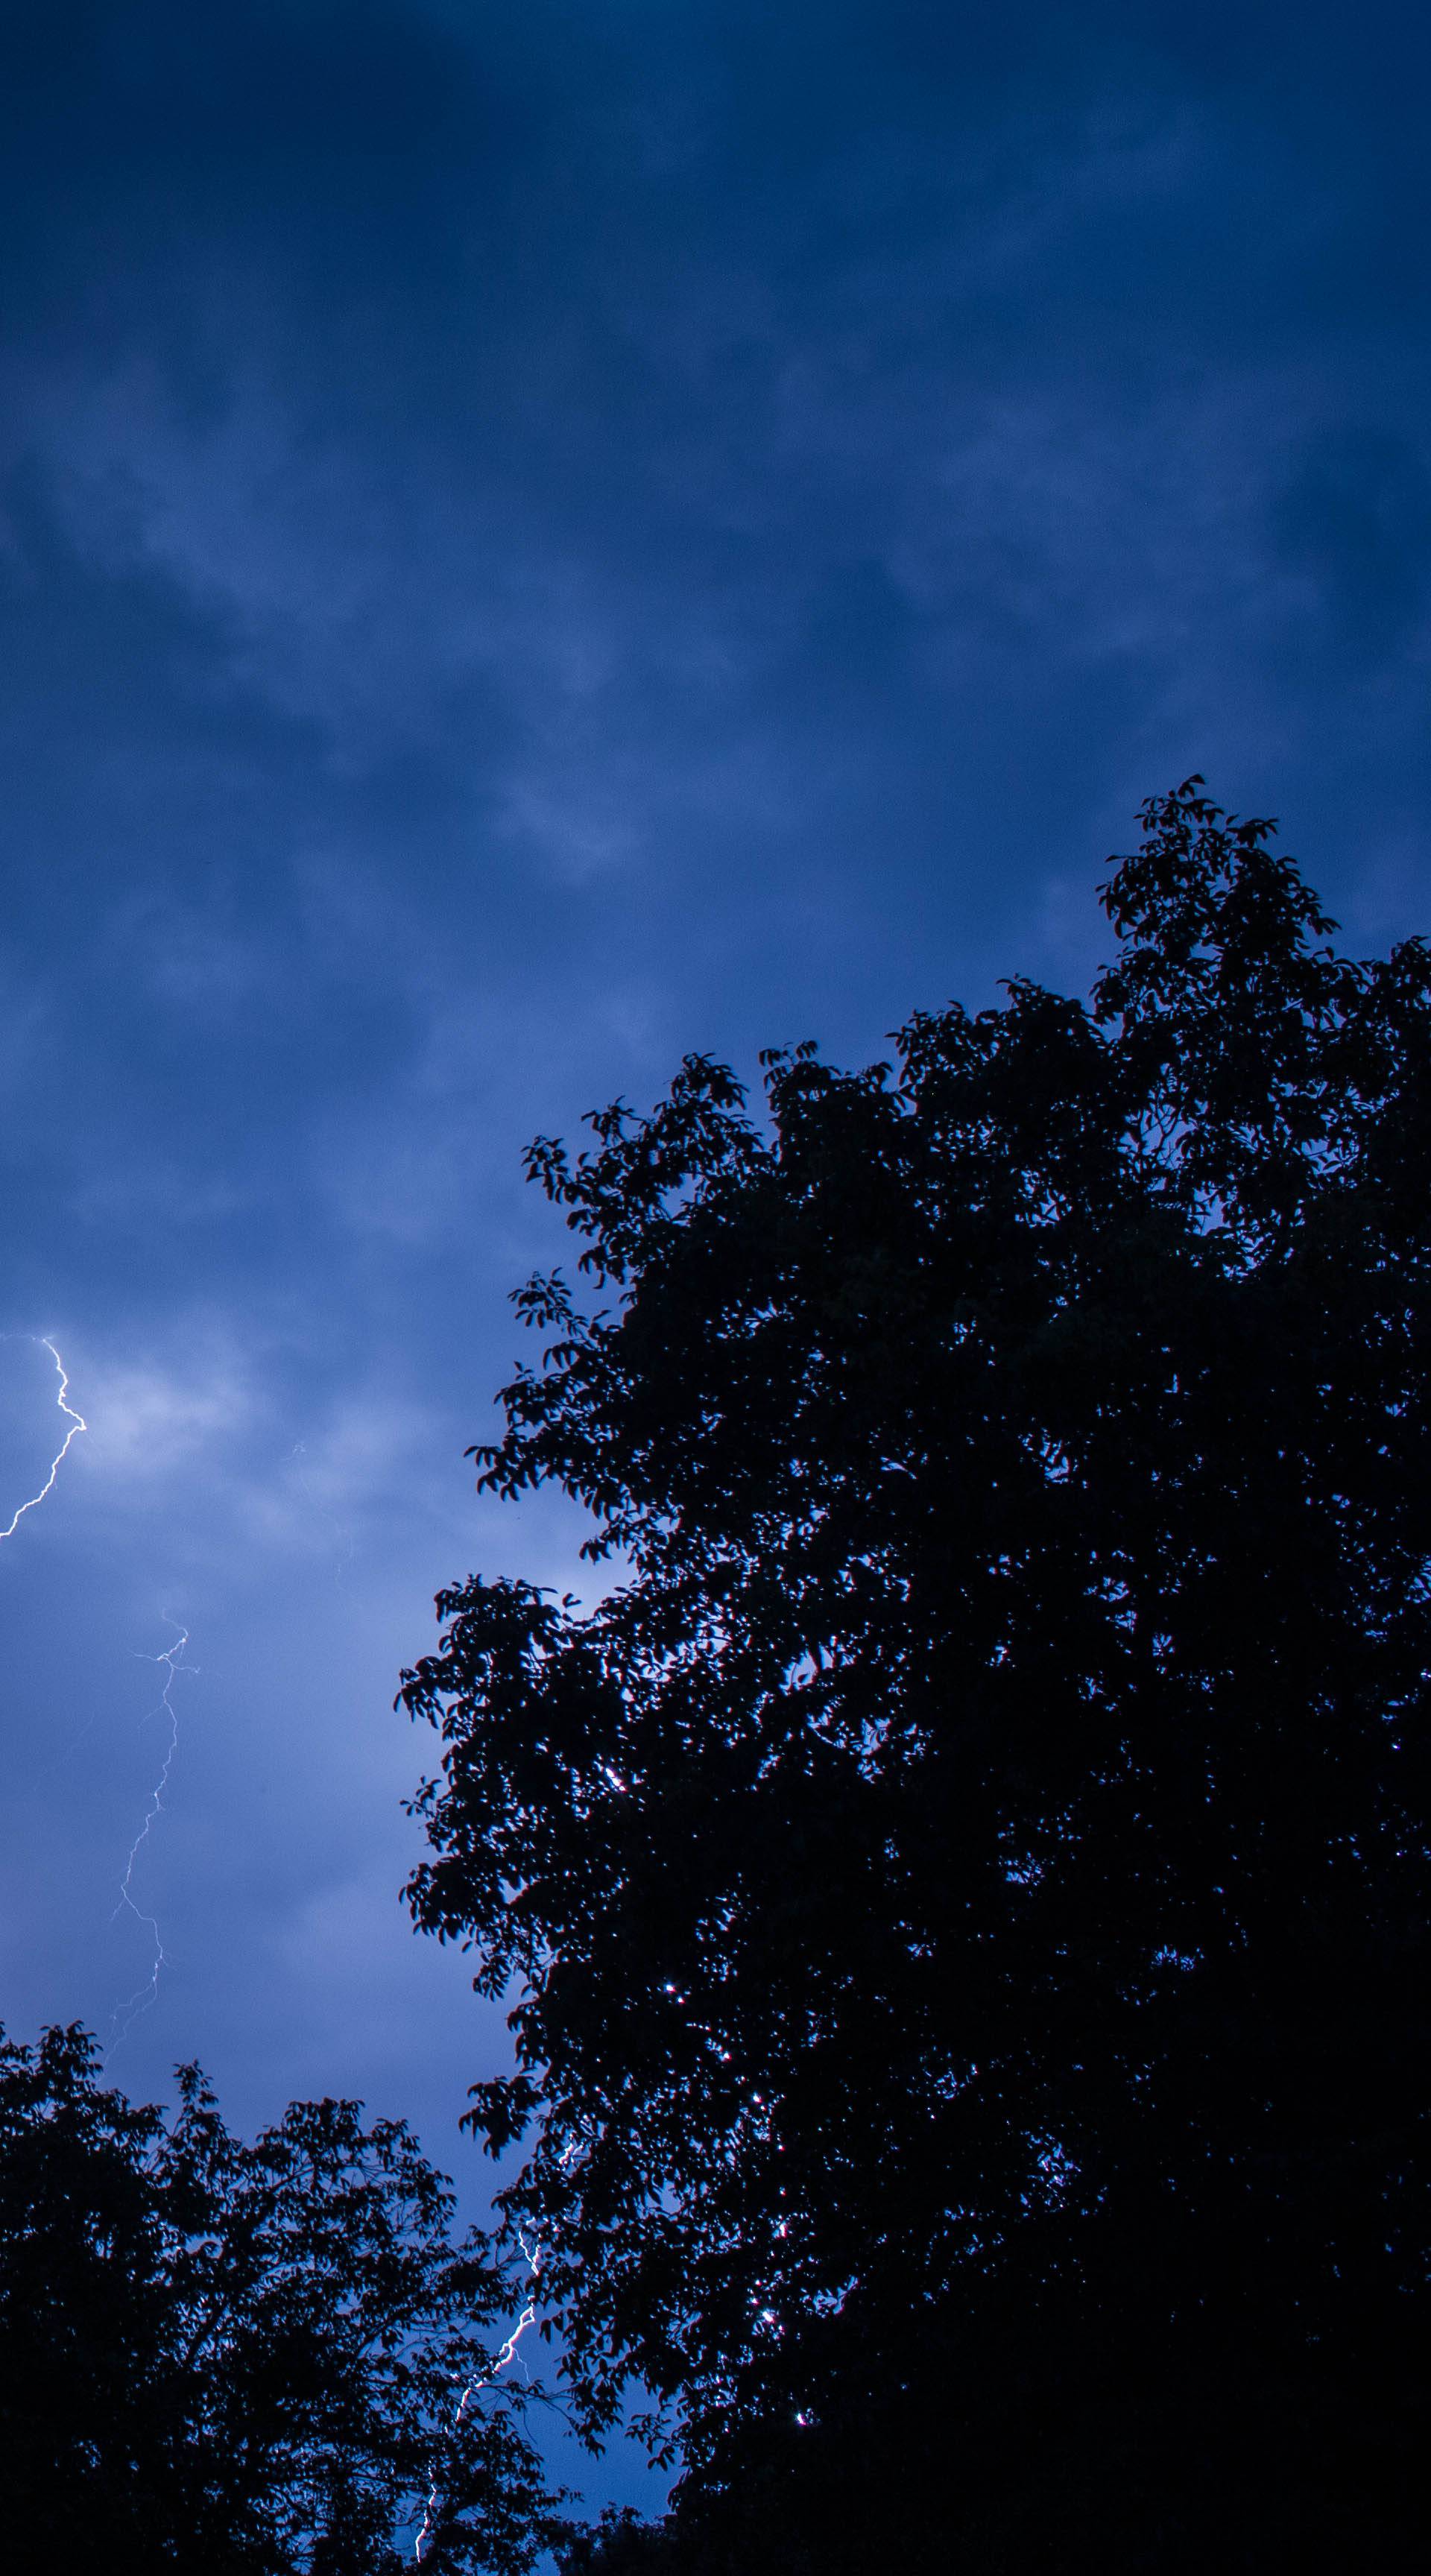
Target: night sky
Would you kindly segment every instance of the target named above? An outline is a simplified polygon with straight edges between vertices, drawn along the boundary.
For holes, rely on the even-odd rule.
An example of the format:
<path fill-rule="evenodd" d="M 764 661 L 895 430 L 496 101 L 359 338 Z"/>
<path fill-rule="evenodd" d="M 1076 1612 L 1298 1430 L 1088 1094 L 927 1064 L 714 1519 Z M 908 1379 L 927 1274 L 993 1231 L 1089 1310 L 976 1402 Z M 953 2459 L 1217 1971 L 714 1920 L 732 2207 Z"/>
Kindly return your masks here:
<path fill-rule="evenodd" d="M 322 2090 L 408 2114 L 477 2207 L 488 2184 L 455 2125 L 467 2084 L 502 2059 L 501 2013 L 470 1998 L 464 1962 L 412 1937 L 398 1894 L 418 1843 L 400 1808 L 430 1753 L 390 1709 L 400 1667 L 429 1647 L 436 1586 L 477 1568 L 581 1586 L 573 1512 L 476 1501 L 464 1458 L 522 1341 L 505 1292 L 561 1246 L 519 1150 L 618 1093 L 649 1101 L 690 1047 L 754 1068 L 759 1046 L 806 1038 L 863 1061 L 915 1007 L 992 998 L 1001 973 L 1081 989 L 1106 948 L 1094 892 L 1142 797 L 1198 769 L 1232 808 L 1272 813 L 1358 949 L 1428 925 L 1428 52 L 1425 9 L 736 0 L 178 0 L 8 7 L 0 79 L 1 1148 L 0 1526 L 44 1477 L 57 1440 L 52 1335 L 87 1423 L 47 1500 L 0 1549 L 0 2014 L 16 2036 L 79 2017 L 110 2037 L 114 2080 L 145 2094 L 198 2054 L 242 2125 Z M 150 1934 L 118 1893 L 167 1743 L 161 1657 L 185 1628 L 177 1758 L 131 1886 L 168 1956 L 149 2010 Z"/>

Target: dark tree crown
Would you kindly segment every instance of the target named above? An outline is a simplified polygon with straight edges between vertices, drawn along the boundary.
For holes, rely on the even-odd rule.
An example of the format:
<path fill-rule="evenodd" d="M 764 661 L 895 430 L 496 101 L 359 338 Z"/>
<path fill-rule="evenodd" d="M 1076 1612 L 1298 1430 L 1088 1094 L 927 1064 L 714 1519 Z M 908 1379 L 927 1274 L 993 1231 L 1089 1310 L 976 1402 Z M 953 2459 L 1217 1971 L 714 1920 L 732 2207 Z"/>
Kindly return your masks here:
<path fill-rule="evenodd" d="M 419 1924 L 473 1945 L 484 1992 L 515 1990 L 516 2073 L 476 2089 L 473 2119 L 495 2149 L 532 2142 L 507 2212 L 538 2231 L 577 2398 L 599 2428 L 636 2378 L 685 2434 L 692 2492 L 711 2500 L 820 2456 L 827 2493 L 918 2424 L 995 2566 L 998 2500 L 1019 2383 L 1067 2510 L 1080 2474 L 1047 2426 L 1162 2402 L 1149 2457 L 1185 2422 L 1180 2514 L 1202 2533 L 1198 2443 L 1245 2502 L 1252 2472 L 1228 2429 L 1239 2406 L 1318 2516 L 1342 2511 L 1327 2421 L 1392 2384 L 1425 2265 L 1426 1697 L 1430 1664 L 1431 958 L 1420 940 L 1357 964 L 1263 821 L 1225 816 L 1194 780 L 1144 808 L 1142 845 L 1103 889 L 1117 950 L 1086 1007 L 1018 979 L 997 1008 L 917 1014 L 887 1064 L 842 1073 L 807 1046 L 767 1056 L 763 1122 L 727 1068 L 691 1056 L 654 1112 L 602 1111 L 583 1153 L 539 1139 L 530 1167 L 577 1237 L 593 1304 L 555 1273 L 516 1298 L 549 1345 L 504 1391 L 504 1436 L 476 1453 L 484 1487 L 510 1497 L 552 1480 L 587 1506 L 616 1584 L 590 1611 L 519 1582 L 468 1581 L 439 1596 L 442 1645 L 403 1679 L 406 1704 L 440 1731 L 443 1766 L 418 1799 L 432 1848 L 410 1891 Z M 1105 2523 L 1090 2564 L 1138 2560 Z"/>

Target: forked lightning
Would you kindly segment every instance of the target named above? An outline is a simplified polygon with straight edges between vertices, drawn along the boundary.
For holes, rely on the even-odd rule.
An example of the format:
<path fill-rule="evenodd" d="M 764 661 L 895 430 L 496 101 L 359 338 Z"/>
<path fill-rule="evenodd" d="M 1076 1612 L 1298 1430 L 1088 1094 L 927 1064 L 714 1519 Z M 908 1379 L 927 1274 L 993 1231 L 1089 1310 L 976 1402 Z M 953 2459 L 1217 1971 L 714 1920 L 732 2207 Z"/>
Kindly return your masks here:
<path fill-rule="evenodd" d="M 150 1976 L 115 2013 L 107 2054 L 111 2054 L 126 2037 L 135 2020 L 157 2000 L 161 1972 L 168 1962 L 157 1918 L 143 1911 L 133 1894 L 133 1879 L 139 1857 L 164 1809 L 164 1795 L 178 1748 L 178 1718 L 172 1696 L 174 1681 L 179 1672 L 193 1673 L 197 1668 L 182 1661 L 189 1633 L 171 1621 L 176 1630 L 174 1644 L 162 1654 L 147 1659 L 164 1669 L 164 1682 L 157 1710 L 167 1722 L 167 1740 L 146 1813 L 130 1847 L 120 1885 L 119 1899 L 112 1920 L 126 1910 L 149 1934 L 152 1947 Z"/>

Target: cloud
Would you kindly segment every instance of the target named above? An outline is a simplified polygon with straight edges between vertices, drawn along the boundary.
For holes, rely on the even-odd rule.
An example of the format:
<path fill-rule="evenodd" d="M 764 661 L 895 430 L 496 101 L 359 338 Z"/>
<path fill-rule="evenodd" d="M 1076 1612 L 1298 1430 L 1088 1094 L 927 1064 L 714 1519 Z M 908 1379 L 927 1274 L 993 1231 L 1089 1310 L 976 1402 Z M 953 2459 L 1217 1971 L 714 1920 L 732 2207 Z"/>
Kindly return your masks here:
<path fill-rule="evenodd" d="M 1423 442 L 1374 428 L 1337 424 L 1320 426 L 1304 436 L 1295 462 L 1273 495 L 1270 514 L 1277 559 L 1311 601 L 1325 649 L 1337 650 L 1354 665 L 1387 664 L 1414 639 L 1424 624 L 1431 574 L 1431 470 Z"/>
<path fill-rule="evenodd" d="M 188 1354 L 184 1362 L 87 1358 L 83 1370 L 86 1416 L 90 1426 L 86 1454 L 89 1472 L 104 1485 L 103 1509 L 144 1499 L 146 1506 L 156 1484 L 189 1483 L 197 1469 L 211 1479 L 218 1467 L 252 1431 L 259 1405 L 250 1373 L 231 1350 L 221 1347 Z"/>

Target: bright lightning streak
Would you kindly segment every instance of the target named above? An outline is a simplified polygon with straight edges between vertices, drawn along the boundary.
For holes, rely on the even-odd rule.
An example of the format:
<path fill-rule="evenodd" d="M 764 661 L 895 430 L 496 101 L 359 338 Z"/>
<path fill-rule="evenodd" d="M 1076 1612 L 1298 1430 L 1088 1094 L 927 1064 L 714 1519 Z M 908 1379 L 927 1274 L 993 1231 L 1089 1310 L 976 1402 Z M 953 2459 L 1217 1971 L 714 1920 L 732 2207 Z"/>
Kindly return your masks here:
<path fill-rule="evenodd" d="M 518 2240 L 528 2267 L 528 2297 L 513 2328 L 484 2371 L 464 2386 L 452 2419 L 451 2434 L 454 2439 L 464 2422 L 473 2398 L 493 2384 L 518 2356 L 519 2343 L 536 2321 L 537 2310 L 534 2292 L 541 2270 L 541 2248 L 530 2249 L 523 2237 Z M 428 2493 L 423 2519 L 414 2544 L 413 2564 L 420 2565 L 434 2526 L 439 2499 L 439 2479 L 434 2477 Z"/>
<path fill-rule="evenodd" d="M 69 1379 L 60 1355 L 51 1340 L 43 1336 L 26 1336 L 51 1354 L 59 1381 L 56 1403 L 61 1414 L 68 1419 L 70 1427 L 39 1491 L 18 1506 L 7 1527 L 0 1531 L 0 1544 L 15 1534 L 21 1519 L 45 1500 L 53 1488 L 61 1466 L 74 1439 L 89 1427 L 84 1419 L 68 1402 Z"/>
<path fill-rule="evenodd" d="M 150 1803 L 129 1850 L 112 1921 L 126 1910 L 149 1934 L 152 1946 L 150 1977 L 114 2014 L 108 2053 L 112 2054 L 127 2036 L 135 2020 L 156 2002 L 162 1971 L 169 1964 L 157 1918 L 143 1910 L 132 1891 L 136 1867 L 153 1830 L 165 1811 L 164 1798 L 178 1750 L 178 1716 L 172 1695 L 177 1674 L 196 1672 L 198 1668 L 182 1661 L 189 1633 L 170 1620 L 176 1632 L 174 1645 L 160 1655 L 142 1658 L 163 1668 L 165 1679 L 155 1713 L 163 1713 L 169 1730 L 161 1764 L 150 1797 Z"/>

